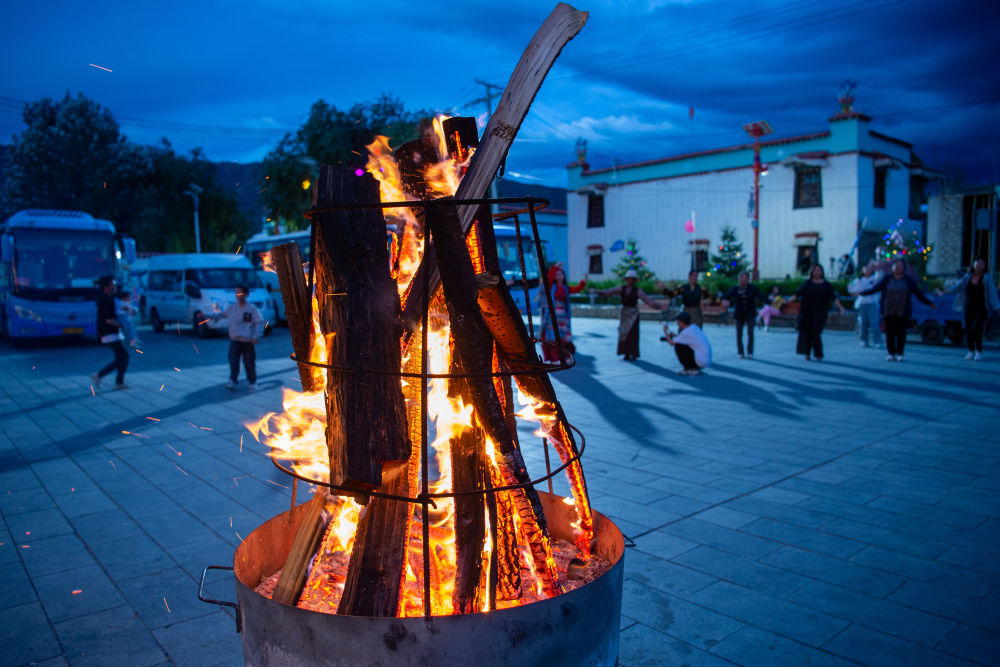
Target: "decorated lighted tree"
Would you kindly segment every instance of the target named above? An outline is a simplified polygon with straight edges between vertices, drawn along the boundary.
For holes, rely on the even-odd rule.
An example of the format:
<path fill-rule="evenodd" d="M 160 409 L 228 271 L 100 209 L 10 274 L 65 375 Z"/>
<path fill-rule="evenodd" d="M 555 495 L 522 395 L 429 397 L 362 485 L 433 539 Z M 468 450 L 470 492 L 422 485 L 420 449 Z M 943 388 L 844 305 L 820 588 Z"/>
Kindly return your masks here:
<path fill-rule="evenodd" d="M 748 263 L 742 248 L 742 243 L 738 243 L 735 230 L 729 225 L 723 227 L 721 241 L 717 246 L 718 254 L 712 253 L 709 258 L 710 271 L 719 275 L 734 276 L 747 269 Z"/>
<path fill-rule="evenodd" d="M 640 282 L 653 281 L 656 275 L 647 266 L 646 260 L 638 253 L 636 241 L 629 239 L 625 245 L 625 253 L 619 263 L 615 266 L 614 271 L 617 276 L 623 279 L 627 271 L 634 268 L 638 273 Z"/>
<path fill-rule="evenodd" d="M 903 222 L 901 218 L 894 226 L 889 228 L 882 236 L 883 243 L 876 248 L 876 259 L 881 264 L 894 261 L 898 259 L 902 259 L 915 269 L 918 275 L 924 276 L 926 272 L 926 267 L 931 255 L 932 249 L 930 245 L 922 243 L 915 231 L 907 235 L 903 233 Z"/>

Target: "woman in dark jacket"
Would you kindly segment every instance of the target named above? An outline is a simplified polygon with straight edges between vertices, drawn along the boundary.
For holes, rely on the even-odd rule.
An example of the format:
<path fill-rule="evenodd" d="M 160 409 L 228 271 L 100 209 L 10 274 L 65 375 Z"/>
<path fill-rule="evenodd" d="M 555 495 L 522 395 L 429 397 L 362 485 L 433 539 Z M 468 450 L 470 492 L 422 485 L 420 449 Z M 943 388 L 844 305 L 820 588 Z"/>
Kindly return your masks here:
<path fill-rule="evenodd" d="M 814 357 L 819 362 L 823 357 L 821 334 L 827 319 L 831 300 L 842 313 L 846 311 L 837 298 L 836 292 L 830 283 L 825 280 L 825 273 L 821 264 L 816 264 L 810 268 L 810 278 L 796 292 L 790 301 L 799 300 L 801 303 L 797 326 L 798 334 L 796 353 L 805 355 L 807 361 Z"/>
<path fill-rule="evenodd" d="M 660 309 L 664 307 L 653 301 L 649 297 L 642 289 L 637 286 L 638 278 L 638 272 L 634 269 L 629 269 L 625 274 L 625 285 L 603 290 L 596 291 L 603 296 L 620 295 L 622 307 L 620 317 L 617 353 L 623 355 L 626 362 L 639 359 L 639 312 L 638 303 L 640 299 L 653 309 Z"/>
<path fill-rule="evenodd" d="M 882 313 L 885 324 L 887 343 L 887 361 L 902 362 L 907 330 L 911 316 L 911 295 L 916 296 L 919 300 L 933 308 L 934 304 L 925 294 L 913 277 L 906 275 L 906 263 L 900 259 L 893 262 L 892 271 L 870 289 L 859 292 L 860 296 L 881 293 Z"/>

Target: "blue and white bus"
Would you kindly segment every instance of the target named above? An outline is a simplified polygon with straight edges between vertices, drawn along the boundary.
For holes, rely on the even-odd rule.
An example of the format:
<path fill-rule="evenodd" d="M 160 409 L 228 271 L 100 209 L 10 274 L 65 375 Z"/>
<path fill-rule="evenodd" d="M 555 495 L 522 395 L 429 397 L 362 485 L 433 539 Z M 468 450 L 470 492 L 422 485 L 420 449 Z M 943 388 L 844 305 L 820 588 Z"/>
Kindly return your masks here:
<path fill-rule="evenodd" d="M 0 336 L 18 339 L 74 335 L 96 338 L 96 280 L 103 275 L 113 275 L 122 284 L 126 265 L 135 260 L 135 242 L 129 237 L 116 237 L 114 225 L 109 221 L 95 219 L 87 213 L 76 211 L 31 209 L 17 212 L 0 226 Z"/>

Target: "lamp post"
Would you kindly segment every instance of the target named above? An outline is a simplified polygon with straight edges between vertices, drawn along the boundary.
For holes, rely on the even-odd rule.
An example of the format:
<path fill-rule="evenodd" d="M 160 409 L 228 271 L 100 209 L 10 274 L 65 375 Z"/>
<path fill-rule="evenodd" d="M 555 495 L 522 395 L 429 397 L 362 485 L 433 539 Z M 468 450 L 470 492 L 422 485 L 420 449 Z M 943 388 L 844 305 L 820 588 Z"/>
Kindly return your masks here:
<path fill-rule="evenodd" d="M 757 121 L 743 126 L 744 131 L 754 139 L 754 158 L 752 167 L 754 175 L 754 217 L 752 222 L 753 234 L 753 257 L 752 280 L 759 281 L 758 256 L 759 216 L 759 182 L 761 174 L 767 171 L 767 167 L 760 162 L 760 137 L 773 133 L 771 126 L 765 121 Z"/>
<path fill-rule="evenodd" d="M 199 222 L 199 194 L 203 193 L 203 188 L 194 183 L 189 183 L 188 188 L 184 191 L 184 195 L 192 197 L 194 207 L 194 231 L 196 247 L 196 253 L 201 253 L 200 233 Z"/>

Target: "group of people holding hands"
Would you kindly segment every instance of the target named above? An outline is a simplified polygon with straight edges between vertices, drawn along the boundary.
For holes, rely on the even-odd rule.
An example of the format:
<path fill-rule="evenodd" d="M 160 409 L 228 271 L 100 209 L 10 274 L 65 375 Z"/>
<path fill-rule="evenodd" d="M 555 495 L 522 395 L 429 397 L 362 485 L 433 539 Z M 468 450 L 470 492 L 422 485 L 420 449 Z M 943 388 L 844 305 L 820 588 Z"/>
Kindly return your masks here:
<path fill-rule="evenodd" d="M 810 267 L 808 278 L 790 297 L 784 297 L 776 285 L 767 296 L 741 271 L 735 285 L 722 295 L 721 304 L 726 309 L 732 308 L 739 359 L 752 359 L 754 351 L 754 327 L 760 321 L 769 330 L 771 318 L 780 313 L 783 305 L 798 301 L 796 352 L 808 360 L 821 361 L 824 357 L 822 335 L 832 306 L 846 313 L 834 287 L 826 280 L 822 264 Z M 662 340 L 674 347 L 684 375 L 697 374 L 711 362 L 711 348 L 701 328 L 703 323 L 702 303 L 706 297 L 705 290 L 698 283 L 698 271 L 689 272 L 688 283 L 678 288 L 663 287 L 667 300 L 654 300 L 638 286 L 638 272 L 632 268 L 624 275 L 624 284 L 595 292 L 603 296 L 619 296 L 621 300 L 617 353 L 628 362 L 639 358 L 639 300 L 654 309 L 666 310 L 674 297 L 679 297 L 683 309 L 676 319 L 678 330 L 675 334 L 665 324 Z M 886 336 L 887 361 L 902 362 L 912 312 L 911 295 L 934 309 L 934 303 L 917 282 L 916 271 L 900 258 L 878 266 L 873 260 L 863 267 L 861 275 L 848 285 L 848 291 L 856 297 L 855 306 L 858 315 L 860 343 L 867 348 L 870 334 L 874 347 L 880 347 L 883 322 Z M 987 319 L 1000 308 L 1000 296 L 983 260 L 979 258 L 950 291 L 955 294 L 954 309 L 963 313 L 969 351 L 965 360 L 981 361 L 983 335 Z M 569 295 L 586 289 L 586 277 L 577 285 L 567 286 L 561 264 L 550 268 L 549 278 L 562 350 L 574 351 L 571 337 Z M 559 360 L 558 348 L 543 296 L 542 347 L 545 360 Z"/>

